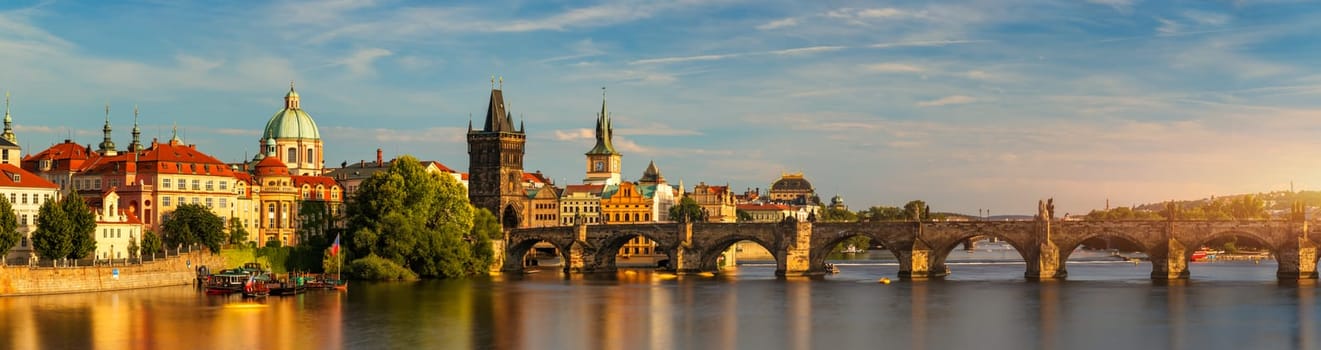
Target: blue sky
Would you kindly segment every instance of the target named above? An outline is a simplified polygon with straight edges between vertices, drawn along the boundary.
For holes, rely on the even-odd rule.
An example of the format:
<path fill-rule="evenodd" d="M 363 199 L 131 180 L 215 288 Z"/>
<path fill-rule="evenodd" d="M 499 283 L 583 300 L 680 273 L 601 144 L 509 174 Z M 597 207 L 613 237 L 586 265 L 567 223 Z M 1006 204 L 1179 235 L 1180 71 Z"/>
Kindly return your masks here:
<path fill-rule="evenodd" d="M 97 144 L 108 100 L 117 144 L 128 145 L 133 105 L 140 106 L 144 136 L 166 139 L 176 122 L 186 142 L 229 162 L 255 153 L 264 123 L 280 108 L 289 80 L 295 80 L 306 110 L 316 119 L 326 145 L 327 164 L 373 158 L 379 146 L 389 155 L 407 153 L 466 170 L 465 129 L 470 115 L 482 118 L 492 75 L 503 76 L 505 95 L 516 118 L 525 118 L 529 135 L 526 169 L 543 171 L 561 184 L 580 182 L 603 85 L 608 89 L 627 180 L 639 177 L 649 160 L 655 160 L 670 182 L 729 184 L 738 189 L 766 187 L 783 172 L 804 172 L 825 199 L 838 192 L 855 208 L 925 199 L 937 211 L 1032 213 L 1039 198 L 1054 197 L 1061 211 L 1082 212 L 1106 204 L 1122 205 L 1223 194 L 1321 187 L 1321 35 L 1321 3 L 1285 1 L 900 1 L 896 2 L 688 0 L 601 2 L 519 1 L 448 2 L 373 0 L 287 1 L 11 1 L 0 2 L 0 89 L 13 92 L 13 114 L 21 143 L 32 153 L 71 136 L 82 144 Z"/>

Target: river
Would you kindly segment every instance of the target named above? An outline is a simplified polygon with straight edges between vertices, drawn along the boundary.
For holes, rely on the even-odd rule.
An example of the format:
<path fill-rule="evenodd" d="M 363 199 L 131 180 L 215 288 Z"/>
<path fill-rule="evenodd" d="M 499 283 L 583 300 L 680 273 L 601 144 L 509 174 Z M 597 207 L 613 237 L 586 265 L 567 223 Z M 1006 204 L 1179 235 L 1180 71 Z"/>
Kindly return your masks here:
<path fill-rule="evenodd" d="M 713 276 L 678 276 L 642 269 L 603 275 L 564 275 L 554 270 L 487 278 L 407 283 L 354 283 L 347 292 L 316 291 L 298 296 L 245 300 L 237 296 L 207 296 L 187 286 L 100 293 L 0 298 L 0 349 L 398 349 L 1127 349 L 1321 349 L 1321 314 L 1315 286 L 1276 282 L 1274 261 L 1193 263 L 1191 280 L 1164 286 L 1149 280 L 1150 264 L 1109 261 L 1070 261 L 1067 281 L 1031 282 L 1022 279 L 1024 264 L 991 249 L 974 253 L 953 252 L 950 276 L 943 280 L 877 283 L 878 277 L 894 277 L 898 266 L 883 257 L 836 261 L 842 272 L 820 278 L 778 279 L 771 264 L 746 264 L 734 272 Z"/>

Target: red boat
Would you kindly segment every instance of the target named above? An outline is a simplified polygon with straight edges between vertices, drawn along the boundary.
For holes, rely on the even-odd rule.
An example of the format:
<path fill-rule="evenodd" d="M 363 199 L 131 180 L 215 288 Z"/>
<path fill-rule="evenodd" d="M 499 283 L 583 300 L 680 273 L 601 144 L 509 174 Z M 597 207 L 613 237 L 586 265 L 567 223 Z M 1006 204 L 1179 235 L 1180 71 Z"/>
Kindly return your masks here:
<path fill-rule="evenodd" d="M 1210 255 L 1208 249 L 1203 248 L 1194 252 L 1191 257 L 1189 261 L 1195 262 L 1199 262 L 1208 260 L 1214 258 L 1214 255 Z"/>

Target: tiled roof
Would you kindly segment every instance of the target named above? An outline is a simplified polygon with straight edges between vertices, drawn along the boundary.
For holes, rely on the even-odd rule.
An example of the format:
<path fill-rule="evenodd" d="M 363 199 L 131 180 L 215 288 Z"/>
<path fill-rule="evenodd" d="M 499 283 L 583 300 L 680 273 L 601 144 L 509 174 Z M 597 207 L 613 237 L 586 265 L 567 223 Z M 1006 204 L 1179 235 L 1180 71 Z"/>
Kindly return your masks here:
<path fill-rule="evenodd" d="M 324 186 L 327 190 L 338 185 L 338 183 L 332 178 L 325 176 L 292 176 L 292 180 L 295 185 L 296 186 L 300 187 L 305 184 L 313 186 L 320 185 Z"/>
<path fill-rule="evenodd" d="M 257 176 L 286 176 L 290 175 L 287 165 L 282 161 L 275 157 L 271 156 L 267 156 L 256 165 Z"/>
<path fill-rule="evenodd" d="M 39 176 L 26 171 L 12 164 L 0 164 L 0 170 L 4 176 L 0 177 L 0 187 L 46 188 L 49 189 L 59 189 L 57 185 Z"/>
<path fill-rule="evenodd" d="M 565 195 L 567 195 L 571 193 L 586 192 L 598 195 L 602 192 L 605 186 L 601 185 L 580 184 L 578 185 L 567 185 L 562 193 Z"/>

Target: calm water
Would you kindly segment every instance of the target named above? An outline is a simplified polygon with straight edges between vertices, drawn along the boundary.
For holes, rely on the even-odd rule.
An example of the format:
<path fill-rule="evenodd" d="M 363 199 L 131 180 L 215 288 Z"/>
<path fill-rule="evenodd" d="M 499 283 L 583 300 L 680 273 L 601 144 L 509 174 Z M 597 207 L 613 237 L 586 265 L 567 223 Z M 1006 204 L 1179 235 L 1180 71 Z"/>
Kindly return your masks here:
<path fill-rule="evenodd" d="M 886 260 L 839 261 L 842 273 L 819 279 L 775 279 L 772 266 L 743 266 L 735 273 L 712 277 L 680 277 L 644 270 L 629 270 L 606 276 L 562 275 L 553 271 L 488 279 L 402 283 L 354 284 L 348 293 L 315 292 L 295 297 L 271 297 L 258 301 L 204 295 L 189 287 L 53 296 L 0 298 L 0 349 L 255 349 L 418 348 L 433 349 L 847 349 L 877 348 L 898 349 L 1321 349 L 1321 309 L 1314 286 L 1285 286 L 1275 282 L 1275 263 L 1193 263 L 1191 282 L 1161 287 L 1148 280 L 1150 265 L 1113 262 L 1071 262 L 1069 281 L 1035 283 L 1022 280 L 1023 264 L 1003 261 L 998 252 L 956 253 L 951 259 L 953 275 L 942 281 L 875 283 L 880 276 L 894 277 L 897 266 Z"/>

